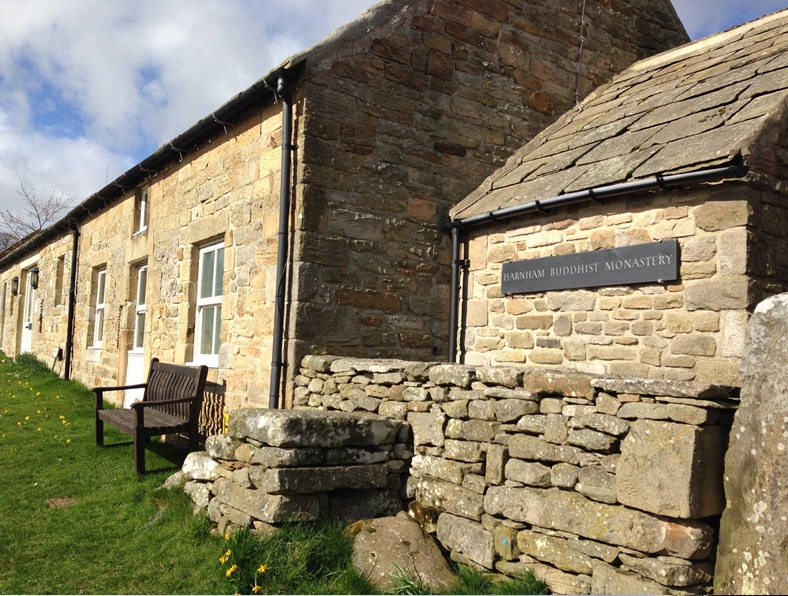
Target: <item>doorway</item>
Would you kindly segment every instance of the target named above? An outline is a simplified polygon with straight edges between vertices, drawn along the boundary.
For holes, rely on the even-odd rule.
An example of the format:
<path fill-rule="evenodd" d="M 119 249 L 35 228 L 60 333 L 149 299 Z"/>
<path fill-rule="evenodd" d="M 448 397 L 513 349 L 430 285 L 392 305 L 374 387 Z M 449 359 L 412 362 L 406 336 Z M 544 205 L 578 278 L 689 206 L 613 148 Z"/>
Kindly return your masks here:
<path fill-rule="evenodd" d="M 139 384 L 144 382 L 145 369 L 144 364 L 144 348 L 145 332 L 146 310 L 147 266 L 141 266 L 137 269 L 136 282 L 136 290 L 133 303 L 134 313 L 134 323 L 131 349 L 127 352 L 127 363 L 125 385 Z M 142 400 L 144 389 L 130 389 L 125 391 L 124 402 L 124 408 L 129 408 L 134 401 Z"/>
<path fill-rule="evenodd" d="M 32 352 L 33 346 L 33 326 L 35 315 L 37 313 L 36 290 L 32 284 L 32 276 L 29 270 L 25 272 L 25 289 L 23 299 L 23 312 L 22 327 L 20 343 L 20 353 Z"/>

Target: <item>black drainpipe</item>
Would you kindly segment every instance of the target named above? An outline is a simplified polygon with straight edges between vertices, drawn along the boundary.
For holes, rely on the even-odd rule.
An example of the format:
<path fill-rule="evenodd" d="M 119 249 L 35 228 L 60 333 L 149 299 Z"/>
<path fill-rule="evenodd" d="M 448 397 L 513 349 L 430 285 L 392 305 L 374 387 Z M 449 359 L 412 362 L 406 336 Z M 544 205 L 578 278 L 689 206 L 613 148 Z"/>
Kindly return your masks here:
<path fill-rule="evenodd" d="M 74 224 L 72 230 L 72 252 L 69 291 L 67 321 L 67 331 L 64 360 L 64 378 L 70 381 L 73 347 L 74 343 L 73 339 L 74 331 L 75 311 L 77 288 L 76 290 L 77 274 L 78 252 L 79 237 L 80 233 L 78 227 Z"/>
<path fill-rule="evenodd" d="M 446 225 L 452 234 L 452 244 L 449 337 L 449 362 L 455 362 L 457 355 L 456 341 L 459 322 L 459 281 L 460 267 L 468 261 L 460 260 L 460 236 L 464 230 L 534 212 L 544 212 L 548 209 L 553 209 L 588 201 L 597 201 L 622 195 L 668 188 L 683 185 L 717 181 L 728 178 L 741 178 L 747 174 L 748 168 L 738 159 L 734 163 L 724 166 L 673 175 L 658 175 L 654 178 L 603 186 L 527 203 L 453 221 Z"/>
<path fill-rule="evenodd" d="M 269 409 L 278 409 L 279 403 L 283 364 L 284 319 L 287 255 L 290 205 L 291 152 L 293 148 L 291 143 L 293 112 L 289 83 L 284 73 L 278 77 L 276 93 L 282 100 L 282 154 L 277 266 L 276 291 L 273 336 L 273 342 L 269 404 Z"/>

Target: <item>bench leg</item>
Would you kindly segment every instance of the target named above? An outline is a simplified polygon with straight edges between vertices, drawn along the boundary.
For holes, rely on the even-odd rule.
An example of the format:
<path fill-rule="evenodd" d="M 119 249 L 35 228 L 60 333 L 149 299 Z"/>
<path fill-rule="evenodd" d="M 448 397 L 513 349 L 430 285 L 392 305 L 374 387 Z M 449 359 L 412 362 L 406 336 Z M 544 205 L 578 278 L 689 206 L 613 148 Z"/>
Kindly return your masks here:
<path fill-rule="evenodd" d="M 104 446 L 104 425 L 103 421 L 99 417 L 98 412 L 96 412 L 95 421 L 95 441 L 97 446 Z"/>
<path fill-rule="evenodd" d="M 143 433 L 135 433 L 134 440 L 134 453 L 135 469 L 138 475 L 145 475 L 145 434 Z"/>

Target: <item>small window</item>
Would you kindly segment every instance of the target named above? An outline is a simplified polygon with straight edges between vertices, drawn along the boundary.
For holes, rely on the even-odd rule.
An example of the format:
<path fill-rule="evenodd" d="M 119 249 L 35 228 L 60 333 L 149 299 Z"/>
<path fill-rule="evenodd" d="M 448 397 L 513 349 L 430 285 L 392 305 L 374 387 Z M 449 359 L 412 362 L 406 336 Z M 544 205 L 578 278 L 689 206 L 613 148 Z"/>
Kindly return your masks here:
<path fill-rule="evenodd" d="M 147 266 L 143 266 L 138 269 L 137 280 L 135 316 L 133 350 L 141 352 L 144 348 L 146 309 Z"/>
<path fill-rule="evenodd" d="M 102 342 L 106 309 L 106 268 L 97 270 L 96 281 L 96 293 L 95 314 L 93 338 L 93 342 L 92 347 L 97 348 L 102 348 Z"/>
<path fill-rule="evenodd" d="M 218 355 L 220 343 L 221 319 L 221 307 L 223 291 L 224 256 L 224 243 L 217 243 L 200 249 L 199 256 L 196 312 L 195 355 L 195 362 L 212 366 L 218 366 Z"/>
<path fill-rule="evenodd" d="M 148 223 L 149 203 L 149 196 L 148 187 L 146 187 L 141 189 L 137 192 L 135 206 L 135 226 L 134 233 L 141 233 L 147 230 Z"/>

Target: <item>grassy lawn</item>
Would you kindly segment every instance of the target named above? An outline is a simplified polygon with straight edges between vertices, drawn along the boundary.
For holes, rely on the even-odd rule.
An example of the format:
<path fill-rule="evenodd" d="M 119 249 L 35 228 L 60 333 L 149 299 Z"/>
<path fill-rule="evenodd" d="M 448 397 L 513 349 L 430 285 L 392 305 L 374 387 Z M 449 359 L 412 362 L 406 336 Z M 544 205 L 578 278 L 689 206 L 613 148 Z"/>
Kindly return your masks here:
<path fill-rule="evenodd" d="M 105 443 L 120 445 L 102 448 L 94 445 L 94 395 L 84 385 L 59 379 L 34 359 L 23 356 L 17 363 L 0 354 L 0 582 L 0 593 L 27 594 L 146 594 L 281 593 L 373 593 L 373 589 L 350 565 L 350 545 L 339 524 L 294 525 L 261 541 L 244 532 L 226 538 L 212 536 L 207 515 L 192 515 L 192 503 L 182 491 L 158 490 L 164 480 L 180 466 L 181 459 L 165 445 L 155 445 L 156 451 L 146 450 L 148 475 L 139 478 L 134 471 L 132 446 L 127 435 L 105 425 Z M 545 593 L 544 585 L 534 580 L 491 585 L 482 575 L 463 569 L 460 574 L 462 583 L 455 593 Z M 424 593 L 423 587 L 405 577 L 397 593 Z"/>
<path fill-rule="evenodd" d="M 62 380 L 29 362 L 17 365 L 0 353 L 0 559 L 0 593 L 231 593 L 217 558 L 222 552 L 223 541 L 209 536 L 207 518 L 192 516 L 190 500 L 183 493 L 154 490 L 173 472 L 173 462 L 147 451 L 148 469 L 159 470 L 140 479 L 134 472 L 132 445 L 102 448 L 94 446 L 93 394 L 82 385 Z M 128 443 L 129 437 L 107 426 L 105 438 L 107 443 Z M 73 500 L 52 502 L 62 507 L 51 507 L 50 499 Z"/>

